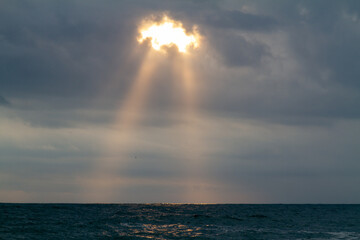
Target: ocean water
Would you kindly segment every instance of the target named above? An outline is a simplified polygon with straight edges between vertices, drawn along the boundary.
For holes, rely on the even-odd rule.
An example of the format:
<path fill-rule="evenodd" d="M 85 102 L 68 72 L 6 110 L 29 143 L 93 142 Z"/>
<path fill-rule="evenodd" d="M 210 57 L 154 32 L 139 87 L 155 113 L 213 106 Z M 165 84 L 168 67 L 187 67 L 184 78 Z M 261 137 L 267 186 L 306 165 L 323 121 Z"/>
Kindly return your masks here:
<path fill-rule="evenodd" d="M 217 204 L 213 205 L 179 204 L 0 204 L 0 239 L 109 239 L 260 239 L 360 239 L 360 205 L 249 205 Z"/>

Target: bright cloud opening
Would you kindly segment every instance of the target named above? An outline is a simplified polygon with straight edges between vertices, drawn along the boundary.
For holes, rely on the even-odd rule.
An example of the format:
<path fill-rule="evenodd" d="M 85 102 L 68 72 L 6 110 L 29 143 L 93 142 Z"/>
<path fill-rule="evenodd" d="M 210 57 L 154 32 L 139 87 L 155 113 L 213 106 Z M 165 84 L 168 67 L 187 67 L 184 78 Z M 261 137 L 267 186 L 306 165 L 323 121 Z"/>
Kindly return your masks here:
<path fill-rule="evenodd" d="M 181 22 L 175 21 L 165 15 L 161 21 L 161 22 L 148 21 L 143 23 L 143 25 L 140 29 L 140 36 L 137 40 L 141 43 L 147 39 L 151 39 L 151 44 L 154 49 L 158 51 L 164 46 L 169 46 L 169 47 L 174 45 L 178 48 L 179 52 L 185 53 L 189 47 L 197 48 L 199 45 L 199 39 L 198 35 L 195 30 L 191 33 L 187 33 L 183 26 Z"/>

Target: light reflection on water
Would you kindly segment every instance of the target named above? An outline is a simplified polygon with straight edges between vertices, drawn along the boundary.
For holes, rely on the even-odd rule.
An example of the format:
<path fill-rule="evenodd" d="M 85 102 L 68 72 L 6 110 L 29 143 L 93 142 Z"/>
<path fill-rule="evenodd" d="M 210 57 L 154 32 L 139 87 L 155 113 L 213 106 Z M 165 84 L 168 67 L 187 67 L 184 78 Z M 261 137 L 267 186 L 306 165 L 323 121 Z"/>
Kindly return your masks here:
<path fill-rule="evenodd" d="M 167 239 L 163 237 L 198 237 L 202 235 L 201 230 L 203 229 L 200 227 L 192 227 L 188 225 L 180 224 L 136 224 L 130 225 L 126 223 L 121 223 L 120 228 L 112 225 L 113 231 L 117 232 L 121 236 L 126 236 L 130 237 L 133 236 L 145 238 L 165 239 Z M 103 233 L 105 236 L 109 235 L 108 231 Z M 126 231 L 123 230 L 126 229 Z"/>

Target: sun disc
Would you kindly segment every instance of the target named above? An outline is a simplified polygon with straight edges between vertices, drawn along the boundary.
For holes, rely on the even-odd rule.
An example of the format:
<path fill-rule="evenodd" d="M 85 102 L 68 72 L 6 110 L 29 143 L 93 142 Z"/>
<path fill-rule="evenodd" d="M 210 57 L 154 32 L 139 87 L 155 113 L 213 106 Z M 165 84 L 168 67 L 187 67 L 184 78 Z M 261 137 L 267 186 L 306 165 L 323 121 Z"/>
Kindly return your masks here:
<path fill-rule="evenodd" d="M 144 22 L 142 27 L 139 29 L 140 35 L 137 42 L 141 43 L 147 39 L 149 39 L 151 43 L 152 48 L 158 51 L 164 46 L 176 46 L 179 52 L 185 53 L 189 47 L 197 48 L 199 45 L 199 39 L 198 35 L 194 29 L 192 33 L 187 33 L 183 27 L 181 22 L 175 21 L 165 15 L 160 22 L 148 21 Z"/>

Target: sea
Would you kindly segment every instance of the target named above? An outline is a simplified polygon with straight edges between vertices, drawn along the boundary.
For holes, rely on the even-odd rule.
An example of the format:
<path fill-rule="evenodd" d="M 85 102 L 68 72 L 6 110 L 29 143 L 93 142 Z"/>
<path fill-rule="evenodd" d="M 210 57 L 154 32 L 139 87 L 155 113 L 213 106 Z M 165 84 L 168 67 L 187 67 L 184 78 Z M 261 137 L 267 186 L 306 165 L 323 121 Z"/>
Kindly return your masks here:
<path fill-rule="evenodd" d="M 313 204 L 307 205 L 263 204 L 14 204 L 0 203 L 0 239 L 82 239 L 86 240 L 95 239 L 245 239 L 360 239 L 360 205 L 335 205 Z"/>

